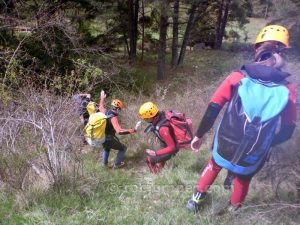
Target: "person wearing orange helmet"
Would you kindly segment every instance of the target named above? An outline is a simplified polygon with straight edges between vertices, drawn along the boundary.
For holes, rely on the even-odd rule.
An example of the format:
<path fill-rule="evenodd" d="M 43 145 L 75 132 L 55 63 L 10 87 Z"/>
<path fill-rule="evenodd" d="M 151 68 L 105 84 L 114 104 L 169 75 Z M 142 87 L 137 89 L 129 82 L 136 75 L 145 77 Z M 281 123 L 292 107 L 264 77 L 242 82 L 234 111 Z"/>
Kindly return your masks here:
<path fill-rule="evenodd" d="M 240 208 L 246 197 L 252 177 L 261 169 L 269 157 L 271 152 L 271 147 L 282 143 L 291 137 L 295 128 L 296 122 L 295 89 L 286 79 L 290 74 L 282 71 L 285 61 L 283 56 L 289 46 L 289 35 L 288 31 L 285 27 L 277 25 L 270 25 L 263 28 L 257 37 L 254 46 L 255 54 L 253 62 L 242 66 L 240 70 L 232 72 L 221 84 L 214 93 L 212 97 L 191 144 L 191 148 L 195 151 L 199 151 L 202 141 L 202 137 L 210 130 L 223 106 L 227 103 L 227 107 L 220 123 L 215 132 L 212 148 L 212 156 L 203 171 L 197 184 L 195 192 L 188 201 L 186 207 L 190 210 L 196 212 L 200 209 L 204 202 L 207 191 L 223 168 L 234 174 L 233 187 L 231 198 L 224 208 L 217 213 L 221 213 L 231 211 L 235 211 Z M 279 130 L 276 134 L 277 125 L 281 125 Z"/>
<path fill-rule="evenodd" d="M 165 116 L 165 111 L 160 111 L 156 104 L 152 102 L 146 102 L 140 106 L 139 112 L 140 118 L 147 122 L 151 124 L 150 128 L 158 138 L 161 144 L 161 148 L 158 150 L 146 149 L 147 158 L 146 159 L 147 164 L 151 172 L 158 173 L 164 166 L 166 161 L 172 158 L 179 150 L 171 134 L 170 127 L 165 125 L 159 125 L 160 122 L 164 120 Z"/>
<path fill-rule="evenodd" d="M 124 109 L 124 105 L 122 101 L 118 99 L 113 99 L 111 102 L 111 108 L 107 110 L 104 106 L 105 98 L 106 100 L 106 94 L 102 89 L 99 104 L 99 110 L 104 113 L 107 117 L 105 132 L 105 142 L 103 143 L 102 164 L 107 167 L 110 152 L 112 148 L 113 149 L 118 151 L 113 167 L 115 169 L 120 168 L 124 163 L 123 161 L 127 148 L 117 137 L 116 134 L 123 135 L 130 134 L 134 134 L 140 126 L 140 122 L 137 123 L 134 129 L 124 129 L 120 126 L 118 118 L 119 112 Z"/>

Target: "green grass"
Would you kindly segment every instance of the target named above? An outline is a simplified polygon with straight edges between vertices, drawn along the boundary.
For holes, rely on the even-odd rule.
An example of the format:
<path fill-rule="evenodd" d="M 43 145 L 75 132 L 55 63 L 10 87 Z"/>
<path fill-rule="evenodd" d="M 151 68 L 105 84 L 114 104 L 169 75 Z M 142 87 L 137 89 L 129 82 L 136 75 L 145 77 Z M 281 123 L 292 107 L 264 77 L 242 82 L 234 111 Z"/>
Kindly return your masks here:
<path fill-rule="evenodd" d="M 186 210 L 185 206 L 187 201 L 193 193 L 201 171 L 211 155 L 209 150 L 212 134 L 208 135 L 207 141 L 203 145 L 202 152 L 195 154 L 188 150 L 182 150 L 174 158 L 167 162 L 165 169 L 159 175 L 151 174 L 146 166 L 144 149 L 149 148 L 155 148 L 151 138 L 141 131 L 133 136 L 119 137 L 128 147 L 126 158 L 127 167 L 116 171 L 102 167 L 96 162 L 93 153 L 87 153 L 83 158 L 83 174 L 78 180 L 66 179 L 61 190 L 36 191 L 36 190 L 20 192 L 4 189 L 0 192 L 0 224 L 48 224 L 92 224 L 214 224 L 292 224 L 299 219 L 296 209 L 286 208 L 277 211 L 274 203 L 280 204 L 279 199 L 275 198 L 272 188 L 267 181 L 253 180 L 244 206 L 239 215 L 235 216 L 228 214 L 218 217 L 209 215 L 217 204 L 226 202 L 230 197 L 230 191 L 225 190 L 222 185 L 227 171 L 222 171 L 210 190 L 207 202 L 200 213 L 194 214 Z M 232 70 L 250 60 L 248 53 L 237 53 L 225 51 L 217 51 L 205 50 L 200 52 L 187 52 L 186 64 L 175 71 L 168 70 L 168 83 L 160 82 L 160 90 L 167 90 L 164 98 L 157 89 L 149 97 L 141 96 L 126 96 L 126 108 L 121 116 L 122 124 L 130 126 L 135 123 L 138 118 L 136 113 L 140 104 L 145 100 L 152 100 L 158 103 L 161 109 L 173 108 L 184 112 L 192 118 L 196 127 L 206 107 L 209 97 L 221 80 Z M 153 63 L 149 65 L 140 65 L 139 72 L 146 68 L 145 74 L 150 74 Z M 111 164 L 115 156 L 113 151 L 109 159 Z M 287 198 L 285 203 L 294 202 Z M 274 218 L 273 213 L 277 214 Z"/>
<path fill-rule="evenodd" d="M 245 24 L 245 29 L 247 33 L 248 39 L 247 38 L 247 43 L 254 43 L 256 38 L 260 31 L 267 23 L 267 22 L 265 19 L 261 18 L 248 18 L 249 22 L 250 23 Z M 236 32 L 240 35 L 240 42 L 244 42 L 243 41 L 245 37 L 245 33 L 240 29 L 239 28 L 237 23 L 236 22 L 232 22 L 226 27 L 226 31 L 229 32 L 230 30 L 234 30 Z"/>
<path fill-rule="evenodd" d="M 168 162 L 166 168 L 158 175 L 151 174 L 145 165 L 115 171 L 101 167 L 92 157 L 87 157 L 84 163 L 89 164 L 89 177 L 74 190 L 66 188 L 63 192 L 48 191 L 44 192 L 36 192 L 29 194 L 27 204 L 19 207 L 17 195 L 1 195 L 1 210 L 2 216 L 0 220 L 2 224 L 242 224 L 248 224 L 241 221 L 251 221 L 250 224 L 266 224 L 261 221 L 271 221 L 268 214 L 256 218 L 254 214 L 260 215 L 261 210 L 268 210 L 267 206 L 250 208 L 263 200 L 256 197 L 256 193 L 252 190 L 247 198 L 248 202 L 241 214 L 234 217 L 228 214 L 222 217 L 211 216 L 210 214 L 215 206 L 221 202 L 226 202 L 230 197 L 230 192 L 223 189 L 222 185 L 225 174 L 223 170 L 211 188 L 207 203 L 199 214 L 194 214 L 185 209 L 185 204 L 194 191 L 195 185 L 199 178 L 199 172 L 205 165 L 210 154 L 208 150 L 203 149 L 201 153 L 196 155 L 190 151 L 182 151 L 174 158 Z M 272 199 L 263 199 L 267 202 Z"/>

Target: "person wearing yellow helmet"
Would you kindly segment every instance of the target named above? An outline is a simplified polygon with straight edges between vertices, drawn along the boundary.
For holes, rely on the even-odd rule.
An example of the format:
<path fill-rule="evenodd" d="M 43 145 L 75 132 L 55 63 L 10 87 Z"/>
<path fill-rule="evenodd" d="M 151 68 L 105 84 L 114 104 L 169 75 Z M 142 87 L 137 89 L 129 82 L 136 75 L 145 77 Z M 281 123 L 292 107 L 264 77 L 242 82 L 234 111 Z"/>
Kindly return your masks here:
<path fill-rule="evenodd" d="M 202 138 L 212 127 L 219 113 L 224 105 L 228 103 L 221 121 L 215 132 L 212 148 L 212 156 L 207 165 L 204 169 L 197 184 L 195 192 L 188 201 L 186 207 L 190 210 L 196 212 L 200 209 L 204 202 L 207 191 L 223 168 L 234 174 L 233 187 L 230 201 L 217 214 L 236 210 L 240 208 L 246 197 L 252 177 L 261 169 L 271 153 L 271 147 L 282 143 L 291 137 L 295 128 L 296 122 L 295 89 L 286 79 L 290 74 L 282 71 L 285 62 L 283 55 L 289 46 L 289 35 L 288 31 L 285 27 L 277 25 L 270 25 L 263 28 L 258 35 L 254 44 L 255 56 L 253 62 L 242 66 L 240 70 L 232 72 L 222 83 L 217 89 L 213 95 L 197 130 L 194 138 L 191 144 L 191 148 L 196 152 L 199 151 L 202 142 Z M 276 132 L 278 123 L 281 128 Z"/>
<path fill-rule="evenodd" d="M 140 118 L 147 122 L 151 124 L 150 126 L 150 130 L 153 131 L 160 141 L 162 147 L 158 150 L 146 149 L 147 158 L 146 159 L 147 164 L 151 172 L 157 173 L 165 166 L 165 162 L 175 156 L 179 149 L 178 148 L 171 134 L 171 129 L 167 124 L 163 124 L 159 125 L 159 123 L 165 119 L 165 112 L 159 110 L 158 106 L 152 102 L 146 102 L 140 106 L 139 112 Z"/>
<path fill-rule="evenodd" d="M 122 101 L 118 99 L 113 99 L 111 103 L 111 109 L 106 110 L 104 104 L 106 97 L 105 93 L 102 89 L 99 104 L 99 110 L 104 113 L 107 117 L 105 132 L 105 142 L 103 143 L 102 164 L 107 167 L 108 161 L 111 149 L 117 150 L 118 152 L 114 164 L 113 168 L 115 169 L 119 168 L 124 165 L 123 159 L 128 148 L 117 138 L 116 134 L 123 135 L 130 134 L 134 134 L 140 126 L 140 122 L 137 123 L 134 129 L 124 129 L 120 126 L 118 118 L 119 112 L 124 109 L 124 105 Z"/>

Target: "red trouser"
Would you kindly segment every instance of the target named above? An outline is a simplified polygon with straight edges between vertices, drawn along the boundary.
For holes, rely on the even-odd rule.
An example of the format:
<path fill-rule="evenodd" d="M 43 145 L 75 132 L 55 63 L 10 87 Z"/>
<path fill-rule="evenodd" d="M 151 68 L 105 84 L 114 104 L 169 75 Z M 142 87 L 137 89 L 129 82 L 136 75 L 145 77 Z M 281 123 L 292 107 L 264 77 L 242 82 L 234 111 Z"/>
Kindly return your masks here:
<path fill-rule="evenodd" d="M 196 189 L 199 192 L 206 192 L 212 184 L 216 178 L 219 172 L 221 171 L 222 167 L 218 166 L 213 159 L 214 158 L 211 158 L 202 173 L 198 182 Z M 250 182 L 252 177 L 244 178 L 242 178 L 237 175 L 236 175 L 233 182 L 233 189 L 231 197 L 231 204 L 234 206 L 243 203 L 248 192 Z"/>

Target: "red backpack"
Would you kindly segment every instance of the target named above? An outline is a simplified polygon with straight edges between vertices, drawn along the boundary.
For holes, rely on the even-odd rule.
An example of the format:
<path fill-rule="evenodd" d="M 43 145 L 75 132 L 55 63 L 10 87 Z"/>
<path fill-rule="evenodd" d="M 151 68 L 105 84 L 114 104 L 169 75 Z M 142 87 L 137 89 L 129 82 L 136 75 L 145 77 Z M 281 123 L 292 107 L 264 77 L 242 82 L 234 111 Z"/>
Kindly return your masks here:
<path fill-rule="evenodd" d="M 167 126 L 172 129 L 171 130 L 171 134 L 176 143 L 178 148 L 190 148 L 190 144 L 193 138 L 193 133 L 192 122 L 190 118 L 186 117 L 184 113 L 176 112 L 171 110 L 165 112 L 165 118 L 160 121 L 156 126 L 156 130 L 158 131 L 160 126 Z"/>

